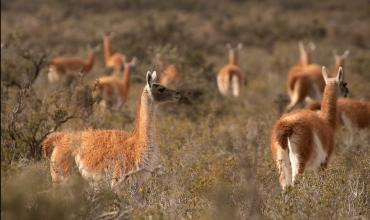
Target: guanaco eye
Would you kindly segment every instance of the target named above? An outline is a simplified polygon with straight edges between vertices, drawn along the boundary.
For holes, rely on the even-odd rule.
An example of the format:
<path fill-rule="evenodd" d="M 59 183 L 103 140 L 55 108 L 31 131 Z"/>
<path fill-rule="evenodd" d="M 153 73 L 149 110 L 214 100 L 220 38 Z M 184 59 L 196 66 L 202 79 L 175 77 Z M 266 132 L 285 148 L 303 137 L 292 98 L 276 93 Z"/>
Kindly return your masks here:
<path fill-rule="evenodd" d="M 164 87 L 161 87 L 157 90 L 161 93 L 163 93 L 165 89 Z"/>

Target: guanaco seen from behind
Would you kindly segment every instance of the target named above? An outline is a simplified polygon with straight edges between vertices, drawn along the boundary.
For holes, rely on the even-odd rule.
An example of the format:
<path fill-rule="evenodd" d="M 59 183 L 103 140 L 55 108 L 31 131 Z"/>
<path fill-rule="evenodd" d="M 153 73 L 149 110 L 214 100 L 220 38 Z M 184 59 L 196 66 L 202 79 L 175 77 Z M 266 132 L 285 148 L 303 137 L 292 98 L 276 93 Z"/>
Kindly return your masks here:
<path fill-rule="evenodd" d="M 79 75 L 83 76 L 89 73 L 93 67 L 95 62 L 96 52 L 101 48 L 98 46 L 94 48 L 90 48 L 90 51 L 88 56 L 86 60 L 81 59 L 76 57 L 57 57 L 53 59 L 52 60 L 49 64 L 48 69 L 48 78 L 49 82 L 55 82 L 59 80 L 63 77 L 70 74 L 72 75 L 77 74 L 81 74 Z"/>
<path fill-rule="evenodd" d="M 271 140 L 271 148 L 273 160 L 275 161 L 280 175 L 279 180 L 283 190 L 288 186 L 294 183 L 298 174 L 302 174 L 306 170 L 312 170 L 316 171 L 321 167 L 325 168 L 328 163 L 334 147 L 334 135 L 336 126 L 337 104 L 337 97 L 340 95 L 346 96 L 348 92 L 343 77 L 343 70 L 340 66 L 337 76 L 334 78 L 329 78 L 324 66 L 322 70 L 323 77 L 326 83 L 322 102 L 322 109 L 320 113 L 305 109 L 289 113 L 282 116 L 273 126 Z"/>
<path fill-rule="evenodd" d="M 323 79 L 319 65 L 315 64 L 308 64 L 310 65 L 302 66 L 300 69 L 288 76 L 288 94 L 290 98 L 290 102 L 286 108 L 287 111 L 290 111 L 298 105 L 303 103 L 307 99 L 312 101 L 315 100 L 321 100 L 325 85 L 324 79 Z M 335 66 L 333 74 L 337 73 L 340 66 L 344 67 L 344 63 L 349 53 L 348 49 L 343 55 L 334 54 L 335 60 Z"/>
<path fill-rule="evenodd" d="M 237 47 L 238 48 L 233 48 L 230 44 L 226 44 L 229 51 L 229 63 L 222 68 L 219 72 L 217 78 L 217 83 L 219 91 L 223 96 L 229 96 L 231 95 L 235 97 L 238 97 L 240 93 L 241 87 L 245 84 L 245 80 L 242 72 L 239 66 L 238 59 L 238 54 L 242 48 L 242 44 L 240 42 Z"/>
<path fill-rule="evenodd" d="M 57 183 L 62 181 L 70 176 L 72 167 L 76 164 L 80 173 L 85 179 L 99 181 L 108 178 L 112 189 L 118 186 L 129 178 L 137 178 L 141 181 L 147 178 L 149 173 L 153 171 L 157 162 L 159 152 L 156 136 L 156 112 L 159 104 L 168 101 L 176 101 L 180 99 L 180 94 L 161 85 L 156 82 L 156 72 L 151 73 L 149 70 L 146 76 L 146 85 L 143 90 L 139 99 L 136 121 L 135 127 L 131 133 L 120 130 L 91 130 L 71 132 L 60 132 L 49 135 L 43 143 L 44 156 L 50 159 L 50 169 L 53 182 Z"/>
<path fill-rule="evenodd" d="M 291 96 L 293 91 L 293 87 L 292 82 L 296 75 L 302 72 L 303 67 L 305 67 L 312 63 L 312 52 L 315 51 L 316 47 L 314 43 L 311 42 L 308 49 L 306 49 L 303 42 L 301 41 L 298 42 L 299 56 L 299 62 L 289 69 L 288 74 L 288 81 L 287 86 L 288 84 L 287 90 L 289 97 Z"/>
<path fill-rule="evenodd" d="M 350 134 L 350 142 L 353 142 L 354 134 L 355 130 L 369 128 L 370 126 L 370 101 L 366 100 L 359 100 L 347 98 L 339 98 L 337 102 L 337 112 L 338 110 L 337 119 L 337 123 L 345 126 L 349 130 Z M 321 107 L 321 102 L 315 102 L 308 106 L 307 108 L 314 111 L 320 111 Z"/>
<path fill-rule="evenodd" d="M 321 100 L 321 96 L 324 89 L 325 83 L 322 76 L 320 66 L 312 63 L 312 53 L 317 47 L 312 43 L 309 44 L 309 49 L 307 50 L 301 40 L 298 45 L 299 45 L 300 57 L 300 64 L 297 65 L 291 68 L 288 73 L 287 92 L 290 99 L 290 102 L 286 108 L 287 111 L 290 111 L 299 104 L 303 103 L 304 100 L 308 98 L 308 99 Z"/>

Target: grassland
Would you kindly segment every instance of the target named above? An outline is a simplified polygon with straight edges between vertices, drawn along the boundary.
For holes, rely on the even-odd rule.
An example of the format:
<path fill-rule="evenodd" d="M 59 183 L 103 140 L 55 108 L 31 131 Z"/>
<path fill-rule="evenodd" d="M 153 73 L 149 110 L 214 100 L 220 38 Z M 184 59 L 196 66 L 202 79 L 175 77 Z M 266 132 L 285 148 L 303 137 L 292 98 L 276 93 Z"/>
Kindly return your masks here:
<path fill-rule="evenodd" d="M 300 177 L 296 186 L 283 194 L 279 188 L 277 172 L 270 155 L 269 142 L 272 124 L 280 117 L 279 109 L 285 92 L 287 71 L 298 59 L 297 40 L 315 41 L 317 47 L 313 61 L 332 69 L 334 62 L 332 50 L 351 50 L 345 69 L 351 98 L 370 99 L 370 4 L 366 1 L 355 0 L 303 1 L 284 0 L 248 1 L 197 1 L 193 0 L 165 1 L 93 0 L 87 1 L 1 0 L 1 40 L 6 46 L 1 52 L 1 216 L 5 219 L 217 219 L 370 219 L 370 129 L 358 132 L 353 143 L 348 142 L 348 132 L 343 128 L 338 129 L 335 149 L 329 168 L 317 175 L 308 173 Z M 53 190 L 48 162 L 41 157 L 40 144 L 46 135 L 54 130 L 109 129 L 133 129 L 137 98 L 143 85 L 146 70 L 158 68 L 153 56 L 161 53 L 168 63 L 176 63 L 185 77 L 181 91 L 198 91 L 198 95 L 191 97 L 191 104 L 168 104 L 160 108 L 158 123 L 162 166 L 147 183 L 139 188 L 127 188 L 118 196 L 103 187 L 98 190 L 92 188 L 77 175 L 64 187 Z M 103 54 L 99 53 L 97 62 L 91 74 L 82 81 L 69 85 L 47 83 L 47 60 L 58 55 L 87 56 L 87 46 L 102 44 L 101 33 L 115 30 L 114 49 L 124 53 L 130 58 L 136 56 L 139 62 L 132 76 L 133 85 L 128 103 L 122 111 L 99 111 L 91 95 L 91 83 L 104 72 Z M 218 94 L 215 77 L 217 72 L 227 61 L 226 42 L 245 44 L 239 61 L 248 82 L 239 99 L 224 99 Z"/>

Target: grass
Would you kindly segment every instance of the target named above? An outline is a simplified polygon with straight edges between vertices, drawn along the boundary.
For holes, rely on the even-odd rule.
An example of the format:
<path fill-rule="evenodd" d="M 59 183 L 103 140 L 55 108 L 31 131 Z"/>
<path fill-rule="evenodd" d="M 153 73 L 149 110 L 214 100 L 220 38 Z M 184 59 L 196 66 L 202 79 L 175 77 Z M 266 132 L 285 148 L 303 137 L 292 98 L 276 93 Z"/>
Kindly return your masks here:
<path fill-rule="evenodd" d="M 287 71 L 297 60 L 297 40 L 312 40 L 318 45 L 313 58 L 316 63 L 333 68 L 334 60 L 330 50 L 337 49 L 340 53 L 346 49 L 351 51 L 345 69 L 351 97 L 370 99 L 369 50 L 369 12 L 364 1 L 320 1 L 300 2 L 285 0 L 279 2 L 233 1 L 137 1 L 83 1 L 70 3 L 40 0 L 34 2 L 18 1 L 1 1 L 1 41 L 7 44 L 1 52 L 1 217 L 7 219 L 231 219 L 370 219 L 370 158 L 370 136 L 368 130 L 358 131 L 354 143 L 348 143 L 348 132 L 343 128 L 338 129 L 334 153 L 329 168 L 317 174 L 307 173 L 299 178 L 296 186 L 283 194 L 279 188 L 276 168 L 271 158 L 269 146 L 271 128 L 279 116 L 278 106 L 279 94 L 285 93 Z M 158 115 L 159 145 L 162 165 L 142 187 L 126 187 L 119 195 L 115 195 L 103 184 L 97 188 L 91 186 L 76 174 L 66 186 L 53 189 L 47 161 L 41 157 L 40 144 L 46 134 L 55 130 L 78 130 L 90 128 L 132 130 L 135 118 L 136 101 L 143 84 L 146 71 L 158 67 L 154 57 L 158 52 L 166 62 L 176 63 L 185 77 L 181 91 L 200 90 L 200 96 L 194 96 L 191 104 L 167 104 L 161 107 Z M 98 61 L 90 75 L 82 82 L 75 82 L 69 87 L 47 83 L 46 62 L 38 63 L 45 53 L 50 60 L 54 56 L 66 54 L 86 57 L 88 44 L 101 44 L 101 34 L 105 31 L 113 31 L 117 33 L 113 41 L 114 50 L 125 53 L 129 58 L 136 56 L 139 61 L 133 75 L 129 100 L 122 111 L 100 111 L 90 94 L 92 81 L 103 74 L 103 53 L 98 53 Z M 215 77 L 217 72 L 227 61 L 226 42 L 245 44 L 239 61 L 248 82 L 239 99 L 225 99 L 218 94 Z"/>

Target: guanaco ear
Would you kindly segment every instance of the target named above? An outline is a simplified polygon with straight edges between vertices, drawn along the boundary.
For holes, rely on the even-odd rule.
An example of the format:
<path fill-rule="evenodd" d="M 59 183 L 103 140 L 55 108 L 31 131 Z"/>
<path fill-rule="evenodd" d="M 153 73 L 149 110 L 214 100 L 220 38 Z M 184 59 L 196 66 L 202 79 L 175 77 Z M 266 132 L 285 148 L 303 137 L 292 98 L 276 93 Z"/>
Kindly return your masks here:
<path fill-rule="evenodd" d="M 156 71 L 153 71 L 152 74 L 152 82 L 156 82 L 157 78 L 157 74 Z"/>
<path fill-rule="evenodd" d="M 157 78 L 157 76 L 156 71 L 153 71 L 152 73 L 149 71 L 148 70 L 146 77 L 147 84 L 149 87 L 150 89 L 152 86 L 153 82 L 155 82 Z"/>
<path fill-rule="evenodd" d="M 336 78 L 337 82 L 342 82 L 343 81 L 344 73 L 342 66 L 340 66 L 338 72 L 337 77 Z"/>
<path fill-rule="evenodd" d="M 146 78 L 146 82 L 149 88 L 153 87 L 152 86 L 152 75 L 150 71 L 147 71 Z"/>
<path fill-rule="evenodd" d="M 326 68 L 324 65 L 322 68 L 322 74 L 325 81 L 326 84 L 328 80 L 328 74 L 326 70 Z"/>
<path fill-rule="evenodd" d="M 242 43 L 238 43 L 237 48 L 239 50 L 241 50 L 243 48 L 243 44 Z"/>
<path fill-rule="evenodd" d="M 136 66 L 137 58 L 135 57 L 134 56 L 130 62 L 130 64 L 132 67 Z"/>
<path fill-rule="evenodd" d="M 312 51 L 316 50 L 316 46 L 311 40 L 311 43 L 310 41 L 308 45 L 310 50 Z"/>
<path fill-rule="evenodd" d="M 347 58 L 350 52 L 351 51 L 347 50 L 343 53 L 342 58 Z"/>

